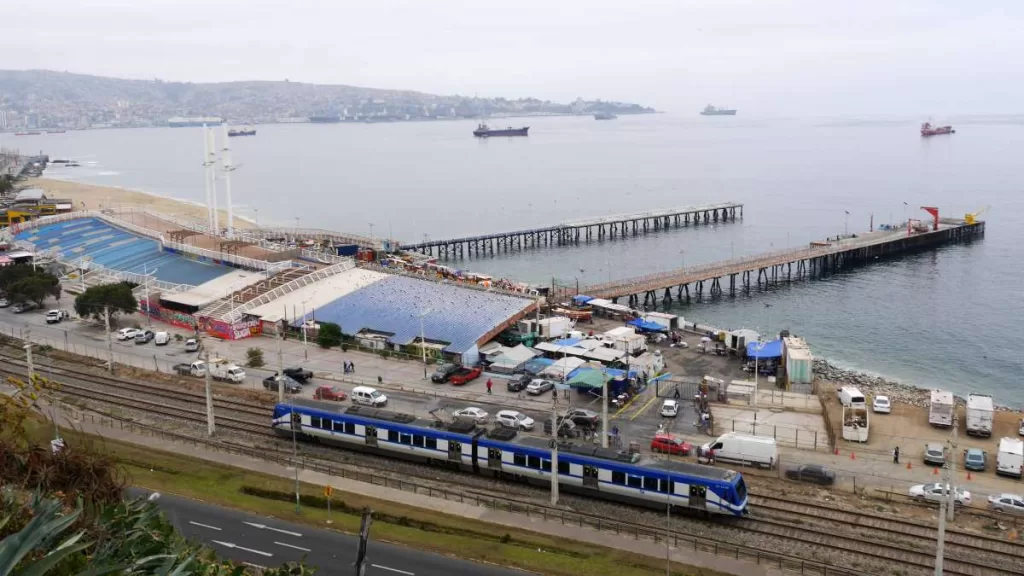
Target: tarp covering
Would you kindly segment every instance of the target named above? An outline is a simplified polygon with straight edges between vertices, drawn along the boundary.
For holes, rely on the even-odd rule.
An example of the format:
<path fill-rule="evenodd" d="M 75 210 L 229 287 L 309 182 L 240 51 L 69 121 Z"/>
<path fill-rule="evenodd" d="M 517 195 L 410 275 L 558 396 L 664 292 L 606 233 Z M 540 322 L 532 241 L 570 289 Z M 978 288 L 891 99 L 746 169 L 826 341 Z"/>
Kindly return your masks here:
<path fill-rule="evenodd" d="M 763 343 L 757 342 L 751 342 L 747 344 L 747 356 L 751 358 L 761 359 L 778 358 L 782 357 L 783 353 L 783 344 L 781 338 Z"/>
<path fill-rule="evenodd" d="M 640 318 L 637 318 L 626 323 L 631 326 L 633 326 L 644 332 L 655 332 L 664 331 L 668 328 L 660 323 L 650 322 Z"/>
<path fill-rule="evenodd" d="M 528 373 L 536 375 L 544 370 L 554 363 L 554 360 L 543 358 L 533 358 L 525 363 L 524 369 Z"/>
<path fill-rule="evenodd" d="M 602 371 L 591 368 L 578 368 L 572 372 L 572 376 L 567 382 L 567 386 L 575 388 L 599 388 L 603 387 L 608 378 Z"/>
<path fill-rule="evenodd" d="M 501 373 L 511 373 L 519 371 L 523 369 L 526 363 L 535 357 L 537 352 L 521 344 L 513 348 L 505 350 L 501 355 L 496 357 L 489 368 L 490 371 Z"/>
<path fill-rule="evenodd" d="M 592 297 L 585 295 L 577 295 L 573 297 L 574 303 L 579 304 L 584 304 L 594 299 Z"/>
<path fill-rule="evenodd" d="M 557 340 L 551 342 L 557 346 L 573 346 L 580 342 L 581 342 L 582 338 L 567 338 L 563 339 Z"/>

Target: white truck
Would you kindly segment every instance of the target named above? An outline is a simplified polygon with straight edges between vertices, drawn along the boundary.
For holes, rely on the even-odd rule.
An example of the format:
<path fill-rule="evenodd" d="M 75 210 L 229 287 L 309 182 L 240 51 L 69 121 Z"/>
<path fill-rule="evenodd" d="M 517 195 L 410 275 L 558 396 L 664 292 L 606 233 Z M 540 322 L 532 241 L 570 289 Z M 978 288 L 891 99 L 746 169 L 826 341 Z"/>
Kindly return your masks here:
<path fill-rule="evenodd" d="M 992 397 L 988 395 L 970 394 L 968 397 L 966 411 L 966 434 L 971 435 L 990 437 L 992 432 L 993 421 L 994 405 Z"/>
<path fill-rule="evenodd" d="M 733 462 L 740 464 L 772 469 L 779 463 L 779 454 L 775 439 L 766 437 L 746 435 L 733 432 L 729 432 L 722 435 L 717 439 L 702 446 L 700 459 L 707 460 L 709 453 L 713 455 L 714 461 Z"/>
<path fill-rule="evenodd" d="M 867 408 L 866 398 L 856 387 L 848 386 L 844 386 L 840 388 L 838 395 L 841 405 L 845 407 L 860 408 Z"/>
<path fill-rule="evenodd" d="M 936 389 L 931 391 L 931 397 L 929 411 L 929 423 L 934 426 L 950 427 L 953 421 L 954 401 L 952 392 Z"/>
<path fill-rule="evenodd" d="M 539 320 L 529 319 L 519 321 L 519 331 L 525 333 L 536 333 L 540 338 L 547 339 L 557 339 L 566 336 L 574 327 L 574 322 L 570 318 L 564 317 L 556 316 Z"/>
<path fill-rule="evenodd" d="M 237 383 L 244 382 L 246 375 L 243 368 L 227 360 L 221 359 L 214 359 L 209 362 L 210 375 L 213 379 Z M 205 377 L 208 364 L 200 359 L 188 364 L 184 363 L 175 365 L 173 369 L 179 374 L 197 377 Z"/>
<path fill-rule="evenodd" d="M 999 475 L 1010 476 L 1020 479 L 1022 476 L 1022 466 L 1024 466 L 1024 441 L 1016 438 L 1011 438 L 1005 437 L 1000 440 L 997 461 L 996 473 Z"/>
<path fill-rule="evenodd" d="M 844 405 L 842 416 L 843 420 L 842 429 L 842 436 L 844 440 L 859 442 L 867 442 L 869 434 L 869 412 L 863 400 L 860 404 Z"/>

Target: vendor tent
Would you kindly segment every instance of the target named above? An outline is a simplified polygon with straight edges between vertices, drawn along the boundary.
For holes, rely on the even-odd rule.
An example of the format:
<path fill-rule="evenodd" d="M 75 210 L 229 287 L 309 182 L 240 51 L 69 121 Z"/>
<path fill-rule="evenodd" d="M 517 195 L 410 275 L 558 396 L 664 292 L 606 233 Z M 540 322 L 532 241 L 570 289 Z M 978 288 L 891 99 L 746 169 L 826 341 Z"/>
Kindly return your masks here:
<path fill-rule="evenodd" d="M 505 350 L 501 355 L 497 356 L 489 367 L 489 371 L 497 373 L 509 374 L 523 370 L 528 361 L 534 359 L 538 353 L 522 344 L 513 348 Z"/>
<path fill-rule="evenodd" d="M 585 295 L 577 295 L 573 297 L 574 304 L 579 305 L 585 304 L 593 299 L 592 297 Z"/>
<path fill-rule="evenodd" d="M 651 322 L 641 318 L 637 318 L 626 323 L 636 328 L 642 332 L 658 332 L 667 330 L 667 327 L 655 322 Z"/>
<path fill-rule="evenodd" d="M 545 369 L 553 364 L 554 360 L 541 357 L 537 357 L 527 361 L 524 366 L 525 372 L 534 375 L 540 374 Z"/>
<path fill-rule="evenodd" d="M 567 382 L 568 386 L 575 388 L 591 389 L 592 388 L 602 388 L 609 378 L 600 370 L 589 368 L 579 368 L 572 373 L 572 377 Z"/>
<path fill-rule="evenodd" d="M 766 342 L 748 342 L 746 350 L 748 358 L 761 359 L 781 358 L 783 354 L 783 344 L 781 338 Z"/>

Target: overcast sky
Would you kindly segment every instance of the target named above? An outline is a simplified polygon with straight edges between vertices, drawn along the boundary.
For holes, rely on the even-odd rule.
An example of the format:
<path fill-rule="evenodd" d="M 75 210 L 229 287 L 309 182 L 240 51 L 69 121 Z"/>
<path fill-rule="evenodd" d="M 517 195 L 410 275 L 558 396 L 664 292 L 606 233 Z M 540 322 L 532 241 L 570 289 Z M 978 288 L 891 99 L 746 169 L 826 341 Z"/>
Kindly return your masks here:
<path fill-rule="evenodd" d="M 565 102 L 578 96 L 638 102 L 672 112 L 689 112 L 709 102 L 741 108 L 745 115 L 795 115 L 1008 113 L 1024 112 L 1024 1 L 965 2 L 961 0 L 813 1 L 787 0 L 706 0 L 702 2 L 629 0 L 408 0 L 314 1 L 305 0 L 16 0 L 4 9 L 7 24 L 0 35 L 0 69 L 42 68 L 111 76 L 188 81 L 276 79 L 410 89 L 434 93 L 516 97 L 531 96 Z"/>

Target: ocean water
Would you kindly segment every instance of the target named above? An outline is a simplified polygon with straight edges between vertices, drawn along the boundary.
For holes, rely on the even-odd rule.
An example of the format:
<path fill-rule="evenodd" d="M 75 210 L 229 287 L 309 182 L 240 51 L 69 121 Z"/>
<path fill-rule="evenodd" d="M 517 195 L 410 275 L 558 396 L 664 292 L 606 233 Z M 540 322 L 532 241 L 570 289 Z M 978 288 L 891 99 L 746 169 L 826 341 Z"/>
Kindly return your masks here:
<path fill-rule="evenodd" d="M 1017 351 L 1018 332 L 1024 325 L 1024 304 L 1019 296 L 1024 277 L 1023 122 L 1021 117 L 952 118 L 957 134 L 923 140 L 917 133 L 919 119 L 759 119 L 665 115 L 598 122 L 589 117 L 512 119 L 501 123 L 532 126 L 529 138 L 474 139 L 472 122 L 258 126 L 258 136 L 230 139 L 237 170 L 231 178 L 238 215 L 287 226 L 318 226 L 412 242 L 553 224 L 563 220 L 713 202 L 744 202 L 744 220 L 716 226 L 672 230 L 633 239 L 518 252 L 456 262 L 458 267 L 539 283 L 594 283 L 805 244 L 825 236 L 867 230 L 870 225 L 928 216 L 920 206 L 938 206 L 942 214 L 957 216 L 989 206 L 985 239 L 878 263 L 820 281 L 797 283 L 766 292 L 673 308 L 679 315 L 728 328 L 788 329 L 808 339 L 814 353 L 842 365 L 922 386 L 994 394 L 999 403 L 1024 407 L 1018 381 L 1024 372 L 1024 355 Z M 31 137 L 0 136 L 0 145 L 81 161 L 82 167 L 48 171 L 48 176 L 137 189 L 194 201 L 203 200 L 202 139 L 199 128 L 82 131 Z"/>

